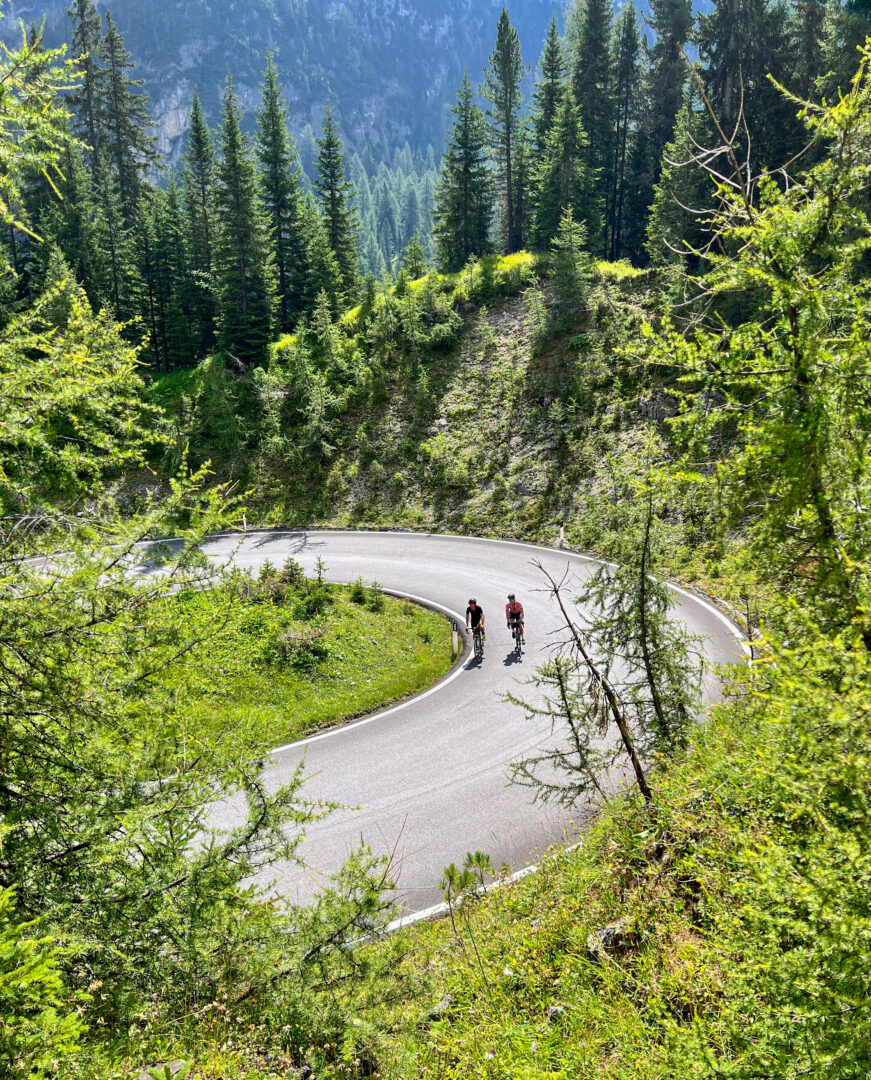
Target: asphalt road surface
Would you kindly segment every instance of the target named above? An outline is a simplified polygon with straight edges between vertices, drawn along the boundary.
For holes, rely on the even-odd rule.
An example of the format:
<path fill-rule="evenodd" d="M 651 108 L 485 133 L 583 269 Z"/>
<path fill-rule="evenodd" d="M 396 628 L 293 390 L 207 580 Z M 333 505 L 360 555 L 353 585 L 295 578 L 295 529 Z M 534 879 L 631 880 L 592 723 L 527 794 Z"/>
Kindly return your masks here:
<path fill-rule="evenodd" d="M 507 783 L 506 765 L 542 745 L 550 733 L 547 722 L 529 722 L 521 709 L 504 703 L 504 694 L 513 690 L 530 699 L 533 690 L 522 685 L 546 656 L 560 621 L 555 602 L 540 590 L 544 580 L 531 561 L 537 559 L 559 577 L 568 567 L 576 581 L 590 575 L 596 564 L 584 556 L 512 542 L 405 533 L 298 531 L 250 533 L 212 538 L 203 550 L 219 562 L 255 569 L 266 560 L 278 566 L 291 555 L 311 574 L 320 557 L 330 582 L 377 581 L 388 591 L 415 597 L 463 623 L 467 599 L 476 596 L 488 621 L 484 660 L 479 665 L 466 654 L 458 666 L 434 688 L 381 713 L 274 751 L 267 778 L 275 787 L 288 780 L 302 758 L 307 772 L 306 796 L 350 806 L 311 826 L 300 851 L 308 867 L 282 866 L 269 871 L 274 888 L 293 902 L 306 903 L 363 838 L 374 850 L 392 855 L 400 905 L 412 913 L 442 900 L 438 884 L 444 867 L 476 849 L 489 853 L 496 867 L 506 863 L 516 870 L 538 860 L 550 845 L 576 837 L 588 811 L 567 812 L 534 803 L 531 790 Z M 677 590 L 675 616 L 704 641 L 703 652 L 715 665 L 735 662 L 743 656 L 739 632 L 713 605 Z M 503 615 L 508 592 L 515 592 L 527 611 L 526 652 L 518 661 Z M 229 802 L 216 809 L 214 821 L 220 826 L 233 824 L 241 808 Z M 716 677 L 706 674 L 706 701 L 717 698 Z"/>

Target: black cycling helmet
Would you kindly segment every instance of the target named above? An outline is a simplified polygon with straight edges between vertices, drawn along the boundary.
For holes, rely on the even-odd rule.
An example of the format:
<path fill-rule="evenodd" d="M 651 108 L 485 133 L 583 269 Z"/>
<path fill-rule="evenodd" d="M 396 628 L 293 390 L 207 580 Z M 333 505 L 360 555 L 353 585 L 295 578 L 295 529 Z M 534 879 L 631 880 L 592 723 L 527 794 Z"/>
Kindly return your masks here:
<path fill-rule="evenodd" d="M 477 603 L 476 599 L 473 598 L 468 601 L 469 606 L 470 605 L 477 604 Z"/>
<path fill-rule="evenodd" d="M 513 594 L 508 594 L 508 600 L 510 601 L 514 601 L 515 599 L 515 594 L 511 593 Z"/>

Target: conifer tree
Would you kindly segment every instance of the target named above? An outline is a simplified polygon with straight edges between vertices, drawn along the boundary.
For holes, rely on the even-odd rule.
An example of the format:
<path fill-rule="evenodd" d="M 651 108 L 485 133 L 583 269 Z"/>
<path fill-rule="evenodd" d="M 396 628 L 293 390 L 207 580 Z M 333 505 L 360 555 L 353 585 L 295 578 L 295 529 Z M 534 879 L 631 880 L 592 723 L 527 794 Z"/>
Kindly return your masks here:
<path fill-rule="evenodd" d="M 215 204 L 216 232 L 214 275 L 219 312 L 220 347 L 246 364 L 263 361 L 272 334 L 274 301 L 274 266 L 271 256 L 271 238 L 268 223 L 259 199 L 256 164 L 250 141 L 240 130 L 241 111 L 231 79 L 228 75 L 223 101 L 220 135 L 221 157 L 216 170 Z"/>
<path fill-rule="evenodd" d="M 683 52 L 693 25 L 692 0 L 650 0 L 646 21 L 653 33 L 653 43 L 644 47 L 646 70 L 641 92 L 638 133 L 630 155 L 623 218 L 623 247 L 638 261 L 644 261 L 645 245 L 652 193 L 659 179 L 664 151 L 674 134 L 676 119 L 682 105 L 684 89 L 688 76 L 688 68 Z"/>
<path fill-rule="evenodd" d="M 125 321 L 133 315 L 133 298 L 135 278 L 135 262 L 130 229 L 125 216 L 117 180 L 105 151 L 97 157 L 95 170 L 94 185 L 97 209 L 95 227 L 101 274 L 101 302 L 111 305 L 114 316 L 120 321 Z"/>
<path fill-rule="evenodd" d="M 564 90 L 566 71 L 566 59 L 555 16 L 551 19 L 539 67 L 539 74 L 533 94 L 533 104 L 534 146 L 536 161 L 539 165 L 545 154 L 550 133 L 553 127 Z"/>
<path fill-rule="evenodd" d="M 860 49 L 871 34 L 871 0 L 828 0 L 824 35 L 821 90 L 831 99 L 836 98 L 839 90 L 846 93 L 850 83 L 858 68 L 860 60 Z"/>
<path fill-rule="evenodd" d="M 650 12 L 646 20 L 655 36 L 652 45 L 648 49 L 648 75 L 645 86 L 646 133 L 649 140 L 649 155 L 655 170 L 654 180 L 658 178 L 659 166 L 665 146 L 672 138 L 678 113 L 682 106 L 684 86 L 687 80 L 687 69 L 683 49 L 689 38 L 693 23 L 691 0 L 650 0 Z"/>
<path fill-rule="evenodd" d="M 159 305 L 163 324 L 162 330 L 166 367 L 172 369 L 189 364 L 198 354 L 193 322 L 196 286 L 191 269 L 181 194 L 176 175 L 173 171 L 165 190 L 154 192 L 151 209 L 154 226 Z"/>
<path fill-rule="evenodd" d="M 788 33 L 790 20 L 784 0 L 717 0 L 711 13 L 699 15 L 695 39 L 703 67 L 702 76 L 713 107 L 722 125 L 731 132 L 742 108 L 749 132 L 751 153 L 755 164 L 763 166 L 786 161 L 801 148 L 803 132 L 796 118 L 796 108 L 771 81 L 769 75 L 782 84 L 795 83 L 795 73 L 792 69 L 791 44 Z"/>
<path fill-rule="evenodd" d="M 183 159 L 187 245 L 194 289 L 192 300 L 195 321 L 198 327 L 197 353 L 205 356 L 214 345 L 216 309 L 212 288 L 215 236 L 213 193 L 215 178 L 215 154 L 213 137 L 205 119 L 198 93 L 194 89 L 190 117 L 190 129 Z"/>
<path fill-rule="evenodd" d="M 321 137 L 316 140 L 318 149 L 317 170 L 314 186 L 324 220 L 328 240 L 341 274 L 343 299 L 350 302 L 356 294 L 359 264 L 358 245 L 359 221 L 354 205 L 353 186 L 346 178 L 346 165 L 341 138 L 331 110 L 327 109 L 323 120 Z"/>
<path fill-rule="evenodd" d="M 572 64 L 572 83 L 575 100 L 588 139 L 585 161 L 591 176 L 595 177 L 595 206 L 587 206 L 585 214 L 592 249 L 605 253 L 605 219 L 608 195 L 612 189 L 612 171 L 614 159 L 615 123 L 615 106 L 612 59 L 612 0 L 584 0 Z"/>
<path fill-rule="evenodd" d="M 282 330 L 290 329 L 302 309 L 302 300 L 305 290 L 306 255 L 300 213 L 299 179 L 301 171 L 293 138 L 289 131 L 289 119 L 286 105 L 282 97 L 273 56 L 269 53 L 262 89 L 262 103 L 258 112 L 257 149 L 261 172 L 261 186 L 263 203 L 273 228 L 274 257 L 278 275 L 277 289 L 279 308 L 279 325 Z"/>
<path fill-rule="evenodd" d="M 338 314 L 344 295 L 341 269 L 330 242 L 325 223 L 318 207 L 310 196 L 302 200 L 301 209 L 301 218 L 305 245 L 307 266 L 308 270 L 304 298 L 304 307 L 306 311 L 313 311 L 318 298 L 323 292 L 329 298 L 334 314 Z"/>
<path fill-rule="evenodd" d="M 475 92 L 468 74 L 464 76 L 453 111 L 455 120 L 448 142 L 434 199 L 435 234 L 439 264 L 445 272 L 454 272 L 462 268 L 471 257 L 487 254 L 492 249 L 493 185 L 486 154 L 487 134 L 485 118 L 474 101 Z"/>
<path fill-rule="evenodd" d="M 73 129 L 86 143 L 92 154 L 92 166 L 101 148 L 105 122 L 103 113 L 106 73 L 101 63 L 103 38 L 102 22 L 93 0 L 74 0 L 73 6 L 65 10 L 73 23 L 72 42 L 72 54 L 79 59 L 83 76 L 80 86 L 73 91 L 70 96 L 75 119 Z"/>
<path fill-rule="evenodd" d="M 612 174 L 612 189 L 608 216 L 609 256 L 613 261 L 624 255 L 623 236 L 623 223 L 628 181 L 627 174 L 630 162 L 630 141 L 637 132 L 641 44 L 635 8 L 630 4 L 620 11 L 614 30 L 614 77 L 616 114 Z"/>
<path fill-rule="evenodd" d="M 710 145 L 705 117 L 695 106 L 693 96 L 688 92 L 678 118 L 673 140 L 665 148 L 663 168 L 654 192 L 646 240 L 647 251 L 654 265 L 662 265 L 683 260 L 690 270 L 697 271 L 699 259 L 689 250 L 701 250 L 706 240 L 699 214 L 710 206 L 713 195 L 712 186 L 705 172 L 689 163 L 695 155 L 695 145 Z"/>
<path fill-rule="evenodd" d="M 424 276 L 427 271 L 427 263 L 425 251 L 421 242 L 419 233 L 415 231 L 403 254 L 403 266 L 411 280 L 415 280 Z"/>
<path fill-rule="evenodd" d="M 540 249 L 547 249 L 559 230 L 567 207 L 574 206 L 580 217 L 585 217 L 590 201 L 590 178 L 585 162 L 587 140 L 572 90 L 567 88 L 560 105 L 548 142 L 546 154 L 540 175 L 535 224 L 536 245 Z"/>
<path fill-rule="evenodd" d="M 793 0 L 790 15 L 790 29 L 794 53 L 791 66 L 795 76 L 794 92 L 803 100 L 809 100 L 815 96 L 817 80 L 824 72 L 826 25 L 826 6 L 823 0 Z"/>
<path fill-rule="evenodd" d="M 526 73 L 522 60 L 519 39 L 507 11 L 503 7 L 498 24 L 496 44 L 484 73 L 483 94 L 490 107 L 487 112 L 489 122 L 491 145 L 494 158 L 500 210 L 500 226 L 502 246 L 506 253 L 517 251 L 523 244 L 517 215 L 518 200 L 523 194 L 516 191 L 515 159 L 521 124 L 520 116 L 522 103 L 521 82 Z"/>
<path fill-rule="evenodd" d="M 105 61 L 105 147 L 114 167 L 123 211 L 127 220 L 131 220 L 142 189 L 142 172 L 158 162 L 155 140 L 150 132 L 154 125 L 146 96 L 139 91 L 144 81 L 130 77 L 129 73 L 134 66 L 130 52 L 125 48 L 123 37 L 112 19 L 111 12 L 106 12 L 106 33 L 102 45 L 102 54 Z"/>
<path fill-rule="evenodd" d="M 578 308 L 584 305 L 592 276 L 592 260 L 589 254 L 586 230 L 583 223 L 576 221 L 572 206 L 568 204 L 562 213 L 558 229 L 551 246 L 551 256 L 554 291 L 559 312 L 566 323 L 570 323 Z"/>
<path fill-rule="evenodd" d="M 185 197 L 192 262 L 195 269 L 206 275 L 211 274 L 214 224 L 211 197 L 215 173 L 215 158 L 213 138 L 205 119 L 197 89 L 193 92 L 187 148 L 184 154 L 184 171 Z"/>
<path fill-rule="evenodd" d="M 515 221 L 519 248 L 525 248 L 531 243 L 533 231 L 537 191 L 536 178 L 535 157 L 533 144 L 534 134 L 532 125 L 528 118 L 524 118 L 517 133 L 514 173 Z"/>
<path fill-rule="evenodd" d="M 91 175 L 79 148 L 70 148 L 65 156 L 63 168 L 64 178 L 60 186 L 62 199 L 54 199 L 36 221 L 40 234 L 50 238 L 59 249 L 72 272 L 85 291 L 92 305 L 96 306 L 103 300 L 102 283 L 102 269 L 95 215 L 97 197 Z M 42 259 L 44 245 L 35 245 L 35 255 Z"/>

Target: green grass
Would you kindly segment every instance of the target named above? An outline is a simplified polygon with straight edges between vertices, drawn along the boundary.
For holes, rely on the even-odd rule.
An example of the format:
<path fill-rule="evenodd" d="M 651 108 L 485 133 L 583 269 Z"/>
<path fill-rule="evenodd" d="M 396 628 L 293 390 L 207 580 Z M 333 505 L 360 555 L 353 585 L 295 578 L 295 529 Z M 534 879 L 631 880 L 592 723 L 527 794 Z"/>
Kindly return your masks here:
<path fill-rule="evenodd" d="M 260 596 L 243 600 L 236 594 L 237 584 L 176 599 L 186 630 L 212 635 L 174 671 L 166 686 L 174 695 L 187 730 L 202 733 L 234 728 L 243 716 L 265 748 L 306 735 L 412 695 L 437 681 L 453 663 L 451 625 L 440 615 L 407 601 L 381 595 L 377 589 L 333 586 L 293 588 L 274 601 Z"/>
<path fill-rule="evenodd" d="M 657 773 L 652 811 L 633 795 L 614 800 L 592 828 L 580 849 L 545 860 L 538 873 L 458 909 L 455 930 L 449 920 L 411 930 L 378 946 L 377 980 L 346 1007 L 353 1035 L 345 1057 L 369 1055 L 383 1077 L 567 1080 L 594 1076 L 603 1080 L 722 1077 L 866 1077 L 871 1064 L 868 950 L 871 943 L 871 804 L 866 773 L 871 747 L 871 661 L 862 647 L 812 637 L 798 649 L 772 648 L 758 670 L 741 674 L 728 701 L 698 734 L 692 752 Z M 602 949 L 598 932 L 617 926 L 609 948 Z"/>

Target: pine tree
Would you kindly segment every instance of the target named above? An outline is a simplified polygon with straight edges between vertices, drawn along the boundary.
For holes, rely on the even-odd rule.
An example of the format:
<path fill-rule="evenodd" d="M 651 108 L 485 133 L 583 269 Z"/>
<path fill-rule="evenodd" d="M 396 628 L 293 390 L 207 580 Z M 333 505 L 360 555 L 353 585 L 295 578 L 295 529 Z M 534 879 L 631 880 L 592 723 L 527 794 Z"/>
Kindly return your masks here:
<path fill-rule="evenodd" d="M 184 168 L 183 178 L 185 197 L 186 237 L 194 288 L 192 300 L 194 320 L 198 328 L 197 355 L 205 355 L 214 347 L 216 307 L 212 289 L 212 276 L 214 260 L 215 230 L 213 195 L 215 180 L 215 154 L 213 137 L 205 119 L 198 93 L 194 90 L 191 109 L 188 142 L 183 156 Z"/>
<path fill-rule="evenodd" d="M 313 311 L 319 295 L 324 292 L 329 298 L 334 314 L 338 314 L 344 294 L 341 269 L 331 246 L 325 223 L 318 207 L 310 196 L 302 199 L 301 210 L 301 217 L 308 269 L 304 299 L 304 307 L 306 311 Z"/>
<path fill-rule="evenodd" d="M 796 108 L 770 80 L 769 75 L 781 83 L 794 82 L 794 73 L 791 69 L 791 42 L 784 30 L 789 28 L 788 12 L 782 0 L 717 0 L 711 13 L 699 16 L 695 38 L 703 68 L 702 75 L 706 90 L 721 124 L 731 133 L 742 109 L 749 130 L 750 148 L 756 165 L 779 165 L 800 149 L 803 133 L 795 116 Z"/>
<path fill-rule="evenodd" d="M 487 131 L 484 117 L 474 101 L 475 92 L 467 72 L 459 89 L 457 103 L 452 109 L 456 121 L 450 134 L 434 199 L 435 234 L 439 264 L 445 272 L 454 272 L 462 268 L 471 257 L 486 254 L 492 250 L 493 186 L 486 154 Z"/>
<path fill-rule="evenodd" d="M 317 170 L 314 187 L 322 212 L 329 242 L 341 274 L 343 299 L 350 302 L 356 294 L 359 268 L 358 239 L 360 226 L 353 199 L 353 186 L 347 181 L 345 159 L 340 135 L 331 110 L 327 109 L 323 120 L 321 137 L 316 140 L 318 149 Z"/>
<path fill-rule="evenodd" d="M 425 275 L 427 271 L 427 262 L 425 252 L 421 242 L 419 233 L 415 231 L 403 254 L 403 266 L 411 280 L 417 280 Z"/>
<path fill-rule="evenodd" d="M 103 283 L 104 277 L 95 214 L 97 199 L 91 174 L 79 148 L 69 148 L 63 166 L 64 178 L 59 188 L 63 199 L 54 199 L 36 220 L 39 233 L 50 238 L 59 249 L 75 277 L 84 289 L 91 304 L 96 308 L 103 299 Z M 35 245 L 36 257 L 43 258 L 43 245 Z"/>
<path fill-rule="evenodd" d="M 672 138 L 678 113 L 682 106 L 683 90 L 688 74 L 683 49 L 689 38 L 693 23 L 691 0 L 650 0 L 650 12 L 646 20 L 655 36 L 652 46 L 648 48 L 648 75 L 645 86 L 646 132 L 649 142 L 649 155 L 655 170 L 654 180 L 658 178 L 659 166 L 665 146 Z"/>
<path fill-rule="evenodd" d="M 271 221 L 273 229 L 274 258 L 278 274 L 279 325 L 282 330 L 289 329 L 303 309 L 302 299 L 305 291 L 306 255 L 300 212 L 299 167 L 295 144 L 288 128 L 289 120 L 287 108 L 281 94 L 276 67 L 271 53 L 268 57 L 262 90 L 262 103 L 258 113 L 257 148 L 261 171 L 261 187 L 264 207 Z"/>
<path fill-rule="evenodd" d="M 521 82 L 525 74 L 517 32 L 511 23 L 507 10 L 503 9 L 498 23 L 496 44 L 484 73 L 483 94 L 490 107 L 487 112 L 500 206 L 500 226 L 502 245 L 506 253 L 518 251 L 522 241 L 517 214 L 518 199 L 522 194 L 515 191 L 515 157 L 521 122 L 520 117 L 522 103 Z"/>
<path fill-rule="evenodd" d="M 536 164 L 540 165 L 546 151 L 549 138 L 563 94 L 566 71 L 566 61 L 562 42 L 559 33 L 555 15 L 551 20 L 539 66 L 539 74 L 533 94 L 533 105 L 534 145 Z"/>
<path fill-rule="evenodd" d="M 96 158 L 94 183 L 97 211 L 95 221 L 95 229 L 101 274 L 100 290 L 102 302 L 111 306 L 114 316 L 121 322 L 132 317 L 135 312 L 134 300 L 136 271 L 135 258 L 129 226 L 125 216 L 117 180 L 105 151 Z"/>
<path fill-rule="evenodd" d="M 197 355 L 197 344 L 193 326 L 196 284 L 192 274 L 180 191 L 176 175 L 173 171 L 165 190 L 156 190 L 152 199 L 150 210 L 153 222 L 158 308 L 161 320 L 162 345 L 167 369 L 173 369 L 188 365 Z"/>
<path fill-rule="evenodd" d="M 585 215 L 590 242 L 594 250 L 604 253 L 606 241 L 605 221 L 608 197 L 612 189 L 612 171 L 614 159 L 615 115 L 611 38 L 612 34 L 612 0 L 584 0 L 572 62 L 572 83 L 575 99 L 588 141 L 585 160 L 590 175 L 595 178 L 595 205 L 587 206 Z"/>
<path fill-rule="evenodd" d="M 654 33 L 653 44 L 645 46 L 646 71 L 642 86 L 637 137 L 632 148 L 627 178 L 623 217 L 623 248 L 638 262 L 644 262 L 647 228 L 652 194 L 659 179 L 665 147 L 673 138 L 677 116 L 682 106 L 684 87 L 688 77 L 688 66 L 683 52 L 693 25 L 692 0 L 650 0 L 646 21 Z"/>
<path fill-rule="evenodd" d="M 572 206 L 568 204 L 563 211 L 557 232 L 551 246 L 551 259 L 553 274 L 553 285 L 558 309 L 565 323 L 570 324 L 578 309 L 584 305 L 592 277 L 592 260 L 589 254 L 586 230 L 583 224 L 575 220 Z"/>
<path fill-rule="evenodd" d="M 651 261 L 656 265 L 685 261 L 685 265 L 692 271 L 698 270 L 698 259 L 689 253 L 689 248 L 702 249 L 706 239 L 698 214 L 711 206 L 713 196 L 712 185 L 706 173 L 689 163 L 696 153 L 695 145 L 709 145 L 711 132 L 704 116 L 695 106 L 693 96 L 688 92 L 678 118 L 673 139 L 665 148 L 663 168 L 654 192 L 648 227 L 646 245 Z"/>
<path fill-rule="evenodd" d="M 211 273 L 214 235 L 213 208 L 211 199 L 215 176 L 215 154 L 212 134 L 206 122 L 198 94 L 195 88 L 193 95 L 190 117 L 190 127 L 187 146 L 184 155 L 184 173 L 185 195 L 192 263 L 196 271 L 207 275 Z"/>
<path fill-rule="evenodd" d="M 220 347 L 246 364 L 257 363 L 264 359 L 273 329 L 274 287 L 274 265 L 271 258 L 271 238 L 268 223 L 259 199 L 255 158 L 249 139 L 240 131 L 241 110 L 229 75 L 223 100 L 220 136 L 221 158 L 217 166 L 214 202 L 217 227 L 214 262 L 214 275 L 219 311 Z"/>
<path fill-rule="evenodd" d="M 114 167 L 125 218 L 130 222 L 142 190 L 142 172 L 158 162 L 155 139 L 150 133 L 154 125 L 147 98 L 139 91 L 143 84 L 142 80 L 134 79 L 128 74 L 134 65 L 129 51 L 125 49 L 123 37 L 112 19 L 111 12 L 106 12 L 106 33 L 102 45 L 102 54 L 105 61 L 105 147 Z"/>
<path fill-rule="evenodd" d="M 105 118 L 103 114 L 106 73 L 101 64 L 103 37 L 102 22 L 93 0 L 74 0 L 74 5 L 65 11 L 73 22 L 72 45 L 73 55 L 80 59 L 83 76 L 81 85 L 71 93 L 70 97 L 75 119 L 73 129 L 86 143 L 92 154 L 92 164 L 101 149 L 105 127 Z"/>
<path fill-rule="evenodd" d="M 585 162 L 587 140 L 572 90 L 567 89 L 562 99 L 548 143 L 545 159 L 540 173 L 535 225 L 536 246 L 541 250 L 546 250 L 557 233 L 567 207 L 574 206 L 580 216 L 585 216 L 590 201 L 590 178 Z"/>
<path fill-rule="evenodd" d="M 528 118 L 524 118 L 519 128 L 516 143 L 514 171 L 515 175 L 514 189 L 515 207 L 514 214 L 519 248 L 525 248 L 532 242 L 537 192 L 535 157 L 533 143 L 534 135 L 532 125 Z"/>
<path fill-rule="evenodd" d="M 624 255 L 623 238 L 623 223 L 627 189 L 630 143 L 637 131 L 638 117 L 641 40 L 634 6 L 630 5 L 622 9 L 616 22 L 614 34 L 614 71 L 616 111 L 612 174 L 612 187 L 608 218 L 609 256 L 613 261 Z"/>
<path fill-rule="evenodd" d="M 840 0 L 828 0 L 823 48 L 821 89 L 829 99 L 834 100 L 840 91 L 846 93 L 859 65 L 860 57 L 859 49 L 864 45 L 866 37 L 871 36 L 871 2 L 867 0 L 855 0 L 845 3 Z"/>
<path fill-rule="evenodd" d="M 824 0 L 792 0 L 790 19 L 794 56 L 791 66 L 795 76 L 794 90 L 802 100 L 809 100 L 815 95 L 817 80 L 823 74 L 824 44 L 826 33 L 826 8 Z"/>

